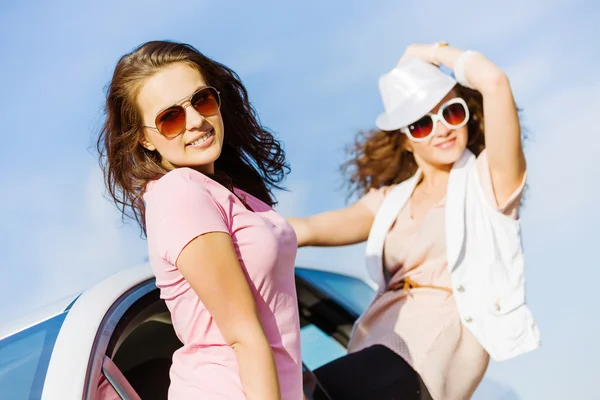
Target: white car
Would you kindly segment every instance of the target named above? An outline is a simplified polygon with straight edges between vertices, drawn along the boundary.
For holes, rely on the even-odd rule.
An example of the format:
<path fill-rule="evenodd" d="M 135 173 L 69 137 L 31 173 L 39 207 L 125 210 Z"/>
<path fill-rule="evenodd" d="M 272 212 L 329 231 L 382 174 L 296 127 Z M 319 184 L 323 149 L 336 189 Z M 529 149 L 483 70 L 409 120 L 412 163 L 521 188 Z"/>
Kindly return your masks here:
<path fill-rule="evenodd" d="M 92 400 L 99 398 L 98 389 L 101 382 L 112 387 L 122 399 L 166 399 L 172 354 L 181 344 L 174 332 L 168 310 L 161 298 L 148 263 L 110 276 L 77 296 L 52 306 L 29 322 L 18 326 L 4 327 L 0 330 L 0 400 L 40 399 L 47 400 Z M 375 293 L 370 286 L 356 278 L 329 272 L 296 268 L 296 279 L 301 325 L 303 362 L 305 369 L 305 378 L 311 376 L 310 371 L 344 354 L 353 323 L 371 301 Z"/>

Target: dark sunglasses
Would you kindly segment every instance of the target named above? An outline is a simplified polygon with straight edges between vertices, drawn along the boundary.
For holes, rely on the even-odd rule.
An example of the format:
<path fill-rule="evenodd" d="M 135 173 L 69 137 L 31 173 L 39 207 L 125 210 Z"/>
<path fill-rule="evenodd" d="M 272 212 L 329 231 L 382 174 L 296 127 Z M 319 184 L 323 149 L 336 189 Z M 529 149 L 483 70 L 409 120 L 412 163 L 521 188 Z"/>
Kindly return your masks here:
<path fill-rule="evenodd" d="M 174 138 L 186 131 L 186 103 L 189 103 L 198 113 L 204 117 L 212 116 L 218 113 L 221 103 L 219 91 L 213 87 L 208 86 L 199 89 L 191 95 L 185 98 L 180 100 L 171 106 L 158 113 L 155 119 L 155 127 L 145 126 L 144 127 L 156 130 L 165 137 L 169 139 Z"/>

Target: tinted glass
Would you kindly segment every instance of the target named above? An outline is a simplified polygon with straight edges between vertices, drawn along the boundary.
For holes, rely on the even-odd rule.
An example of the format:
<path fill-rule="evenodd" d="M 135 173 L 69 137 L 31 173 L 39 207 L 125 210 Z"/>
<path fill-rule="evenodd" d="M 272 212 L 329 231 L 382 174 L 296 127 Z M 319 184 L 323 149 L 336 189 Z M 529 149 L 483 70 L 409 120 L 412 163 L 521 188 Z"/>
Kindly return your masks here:
<path fill-rule="evenodd" d="M 66 312 L 0 341 L 0 400 L 41 399 L 42 390 L 50 358 L 58 333 L 67 314 Z"/>
<path fill-rule="evenodd" d="M 302 361 L 310 370 L 314 370 L 346 354 L 346 349 L 338 342 L 313 324 L 309 324 L 301 328 L 301 341 Z"/>
<path fill-rule="evenodd" d="M 329 272 L 312 270 L 300 268 L 296 268 L 296 275 L 305 280 L 338 303 L 344 308 L 358 317 L 359 315 L 363 313 L 370 304 L 375 296 L 375 292 L 372 288 L 362 281 L 356 278 Z"/>
<path fill-rule="evenodd" d="M 447 106 L 443 111 L 443 117 L 450 125 L 457 126 L 461 124 L 465 121 L 466 115 L 466 111 L 463 105 L 459 103 L 455 103 Z"/>
<path fill-rule="evenodd" d="M 417 121 L 409 126 L 408 128 L 410 132 L 413 137 L 419 139 L 427 137 L 428 135 L 432 133 L 434 124 L 432 118 L 427 115 Z"/>

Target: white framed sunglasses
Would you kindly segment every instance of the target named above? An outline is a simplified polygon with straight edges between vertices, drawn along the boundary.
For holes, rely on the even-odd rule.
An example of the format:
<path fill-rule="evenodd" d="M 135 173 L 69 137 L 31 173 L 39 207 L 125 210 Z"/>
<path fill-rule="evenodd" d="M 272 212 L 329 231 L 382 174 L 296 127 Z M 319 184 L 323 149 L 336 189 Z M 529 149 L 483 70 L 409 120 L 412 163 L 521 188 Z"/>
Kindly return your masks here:
<path fill-rule="evenodd" d="M 438 112 L 434 114 L 428 113 L 418 120 L 404 128 L 401 128 L 401 132 L 407 135 L 413 142 L 421 142 L 426 141 L 435 134 L 438 120 L 449 129 L 457 129 L 463 127 L 468 121 L 470 116 L 468 107 L 464 99 L 457 97 L 447 101 L 447 102 L 440 106 Z"/>

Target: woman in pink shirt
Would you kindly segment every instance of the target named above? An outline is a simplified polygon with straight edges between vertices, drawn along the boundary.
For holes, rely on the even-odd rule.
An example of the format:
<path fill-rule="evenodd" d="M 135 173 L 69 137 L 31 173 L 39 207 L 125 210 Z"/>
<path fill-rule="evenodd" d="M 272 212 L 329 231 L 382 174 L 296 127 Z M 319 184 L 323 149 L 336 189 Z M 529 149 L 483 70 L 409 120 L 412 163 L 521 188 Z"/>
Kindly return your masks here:
<path fill-rule="evenodd" d="M 380 88 L 386 111 L 376 121 L 378 128 L 357 139 L 349 162 L 350 184 L 364 196 L 350 207 L 305 218 L 289 218 L 296 232 L 300 246 L 339 246 L 368 241 L 382 244 L 379 250 L 367 244 L 367 260 L 382 277 L 376 299 L 355 325 L 349 347 L 350 354 L 314 371 L 333 398 L 356 399 L 425 399 L 458 400 L 470 398 L 484 375 L 489 361 L 488 349 L 498 350 L 499 357 L 513 356 L 537 347 L 537 329 L 522 298 L 522 255 L 517 217 L 525 176 L 525 165 L 518 114 L 507 77 L 496 65 L 479 53 L 459 50 L 441 43 L 433 45 L 410 45 L 397 67 L 380 79 Z M 469 178 L 464 192 L 451 191 L 452 176 L 461 176 L 462 170 Z M 466 201 L 452 204 L 452 210 L 465 214 L 467 219 L 458 221 L 447 210 L 447 194 Z M 401 205 L 384 202 L 397 189 L 402 189 L 406 195 Z M 461 248 L 448 242 L 460 234 L 463 226 L 468 247 Z M 505 297 L 494 298 L 485 288 L 494 289 L 514 302 L 503 309 Z M 438 64 L 453 69 L 456 80 L 439 70 Z M 390 217 L 390 209 L 399 209 L 390 220 L 391 226 L 376 223 Z M 457 269 L 448 263 L 451 257 L 459 260 Z M 455 273 L 465 278 L 465 285 L 461 285 Z M 511 278 L 514 286 L 503 285 Z M 466 203 L 477 206 L 467 210 Z M 476 237 L 487 238 L 477 243 Z"/>
<path fill-rule="evenodd" d="M 170 310 L 174 329 L 183 345 L 172 357 L 170 399 L 303 399 L 299 323 L 294 277 L 294 265 L 297 243 L 293 228 L 271 208 L 275 202 L 271 189 L 277 187 L 287 171 L 283 150 L 273 135 L 259 124 L 244 87 L 235 73 L 226 67 L 208 58 L 189 45 L 162 41 L 144 43 L 118 61 L 108 89 L 105 121 L 98 143 L 108 189 L 118 207 L 138 221 L 147 237 L 150 261 L 161 295 Z"/>

